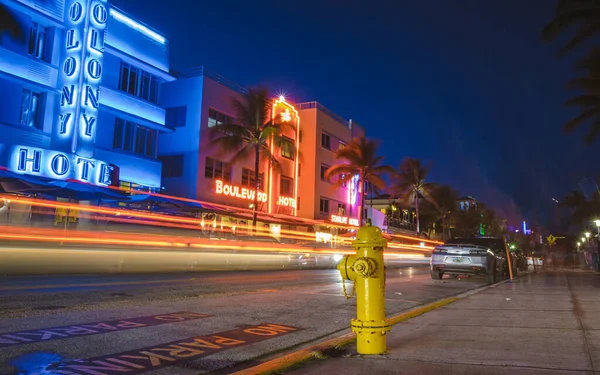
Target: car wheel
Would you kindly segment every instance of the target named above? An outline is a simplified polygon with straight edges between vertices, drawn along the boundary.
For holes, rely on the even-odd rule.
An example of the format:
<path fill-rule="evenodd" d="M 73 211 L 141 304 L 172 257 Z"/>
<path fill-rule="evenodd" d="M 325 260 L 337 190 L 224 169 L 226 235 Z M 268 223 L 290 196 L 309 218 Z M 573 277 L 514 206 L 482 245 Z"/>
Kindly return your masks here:
<path fill-rule="evenodd" d="M 432 279 L 434 280 L 438 280 L 442 279 L 443 275 L 443 272 L 437 271 L 435 271 L 431 270 L 430 273 Z"/>
<path fill-rule="evenodd" d="M 486 275 L 486 283 L 488 284 L 492 284 L 496 283 L 496 264 L 494 263 L 492 268 L 492 272 L 487 274 Z"/>

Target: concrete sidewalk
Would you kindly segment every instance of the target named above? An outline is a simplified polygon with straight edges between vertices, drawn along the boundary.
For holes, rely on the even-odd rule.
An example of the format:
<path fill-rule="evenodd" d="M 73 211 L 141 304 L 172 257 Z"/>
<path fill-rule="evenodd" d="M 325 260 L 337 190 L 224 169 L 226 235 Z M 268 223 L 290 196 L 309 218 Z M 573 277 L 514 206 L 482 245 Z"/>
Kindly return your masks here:
<path fill-rule="evenodd" d="M 304 367 L 288 372 L 295 375 L 310 374 L 533 374 L 600 374 L 600 274 L 590 272 L 546 271 L 539 274 L 527 274 L 517 280 L 494 287 L 418 317 L 394 326 L 388 337 L 388 353 L 380 356 L 360 356 L 355 354 L 355 343 L 341 356 L 306 363 Z"/>

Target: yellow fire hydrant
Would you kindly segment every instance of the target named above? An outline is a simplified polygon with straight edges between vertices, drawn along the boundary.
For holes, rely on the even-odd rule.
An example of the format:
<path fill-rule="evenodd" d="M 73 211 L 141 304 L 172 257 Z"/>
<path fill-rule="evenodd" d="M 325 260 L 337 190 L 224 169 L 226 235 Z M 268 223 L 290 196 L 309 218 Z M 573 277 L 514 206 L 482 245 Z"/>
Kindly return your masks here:
<path fill-rule="evenodd" d="M 385 316 L 385 273 L 383 255 L 383 250 L 387 246 L 387 242 L 383 237 L 381 230 L 367 222 L 366 226 L 359 229 L 353 247 L 356 251 L 356 255 L 346 255 L 340 262 L 337 267 L 341 274 L 343 282 L 348 279 L 354 282 L 353 291 L 348 299 L 356 292 L 357 302 L 357 318 L 351 320 L 351 328 L 357 335 L 357 353 L 362 354 L 382 354 L 386 352 L 386 333 L 391 330 L 391 325 Z M 344 283 L 344 294 L 346 292 Z"/>

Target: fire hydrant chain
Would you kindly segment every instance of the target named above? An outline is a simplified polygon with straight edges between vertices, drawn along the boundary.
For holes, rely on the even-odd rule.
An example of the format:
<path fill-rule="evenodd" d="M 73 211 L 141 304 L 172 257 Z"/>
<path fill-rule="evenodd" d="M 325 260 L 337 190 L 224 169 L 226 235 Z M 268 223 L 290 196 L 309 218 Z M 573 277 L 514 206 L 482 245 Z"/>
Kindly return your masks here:
<path fill-rule="evenodd" d="M 344 295 L 346 299 L 347 300 L 352 299 L 355 294 L 356 288 L 356 284 L 354 281 L 352 291 L 350 295 L 351 296 L 348 296 L 345 283 L 345 281 L 342 277 L 342 283 Z"/>

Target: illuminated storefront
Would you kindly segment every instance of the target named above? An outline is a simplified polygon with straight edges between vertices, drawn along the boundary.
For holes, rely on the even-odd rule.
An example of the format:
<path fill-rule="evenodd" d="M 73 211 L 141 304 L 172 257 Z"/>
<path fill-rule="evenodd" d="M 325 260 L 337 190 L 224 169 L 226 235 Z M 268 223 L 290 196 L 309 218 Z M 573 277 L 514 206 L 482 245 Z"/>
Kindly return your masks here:
<path fill-rule="evenodd" d="M 161 162 L 157 159 L 158 136 L 170 131 L 165 125 L 166 109 L 159 106 L 159 85 L 175 80 L 168 72 L 168 41 L 153 30 L 113 7 L 105 0 L 51 0 L 43 2 L 28 0 L 21 0 L 6 4 L 21 22 L 26 38 L 24 44 L 5 35 L 0 42 L 0 165 L 13 172 L 58 180 L 73 179 L 96 185 L 127 185 L 155 191 L 161 189 Z"/>

